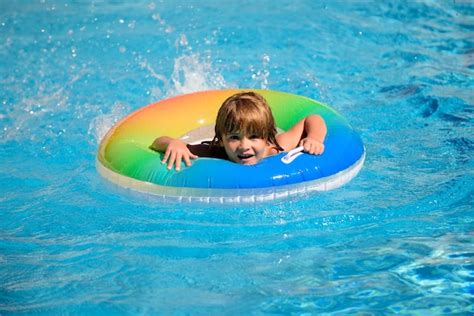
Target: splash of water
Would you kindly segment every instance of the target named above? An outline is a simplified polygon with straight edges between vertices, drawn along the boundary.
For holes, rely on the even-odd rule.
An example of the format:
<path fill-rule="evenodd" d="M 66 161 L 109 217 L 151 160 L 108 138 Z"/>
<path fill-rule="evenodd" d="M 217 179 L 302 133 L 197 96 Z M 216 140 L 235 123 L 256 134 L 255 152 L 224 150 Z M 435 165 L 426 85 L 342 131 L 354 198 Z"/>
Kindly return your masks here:
<path fill-rule="evenodd" d="M 188 54 L 176 58 L 174 62 L 174 68 L 170 78 L 160 74 L 145 60 L 141 60 L 140 65 L 149 71 L 150 75 L 158 80 L 160 84 L 149 89 L 152 91 L 152 98 L 156 99 L 160 99 L 193 92 L 216 89 L 226 88 L 227 85 L 223 77 L 217 70 L 213 69 L 211 62 L 208 60 L 202 60 L 198 54 Z M 115 103 L 109 113 L 102 114 L 92 119 L 89 125 L 88 134 L 91 138 L 91 142 L 98 144 L 105 135 L 107 131 L 130 111 L 127 106 L 121 103 Z M 160 85 L 164 87 L 165 92 L 161 90 Z"/>
<path fill-rule="evenodd" d="M 172 97 L 182 94 L 215 89 L 222 89 L 227 87 L 227 83 L 222 75 L 218 70 L 213 67 L 210 56 L 204 59 L 198 54 L 193 52 L 187 44 L 185 37 L 181 36 L 177 41 L 177 47 L 185 46 L 185 52 L 174 60 L 173 70 L 170 76 L 162 75 L 146 58 L 140 58 L 139 62 L 140 66 L 148 72 L 149 76 L 157 80 L 157 84 L 149 88 L 151 99 L 156 100 Z"/>
<path fill-rule="evenodd" d="M 110 113 L 103 114 L 96 117 L 90 122 L 88 130 L 88 134 L 90 138 L 90 142 L 95 144 L 99 144 L 108 131 L 122 118 L 127 114 L 130 110 L 125 104 L 118 102 L 112 106 Z"/>
<path fill-rule="evenodd" d="M 201 61 L 199 54 L 193 54 L 181 56 L 175 59 L 173 72 L 171 78 L 171 87 L 169 91 L 167 91 L 168 96 L 171 96 L 188 93 L 199 91 L 214 89 L 221 89 L 226 87 L 226 83 L 222 75 L 212 68 L 211 62 L 207 60 Z"/>
<path fill-rule="evenodd" d="M 270 60 L 270 56 L 266 54 L 263 54 L 262 59 L 262 69 L 258 70 L 253 66 L 250 67 L 250 71 L 252 72 L 252 79 L 255 81 L 260 82 L 260 88 L 263 89 L 267 89 L 268 87 L 268 79 L 270 74 L 269 67 Z"/>
<path fill-rule="evenodd" d="M 59 115 L 63 112 L 67 112 L 68 106 L 69 93 L 68 88 L 76 82 L 81 76 L 77 75 L 68 80 L 65 84 L 51 85 L 41 82 L 37 83 L 37 90 L 30 96 L 26 96 L 17 104 L 6 110 L 5 114 L 2 113 L 0 117 L 1 121 L 0 123 L 2 136 L 0 139 L 0 143 L 6 143 L 10 141 L 18 141 L 25 140 L 34 142 L 41 141 L 41 137 L 48 137 L 53 138 L 61 135 L 65 133 L 66 125 L 60 122 L 56 122 L 51 119 Z"/>

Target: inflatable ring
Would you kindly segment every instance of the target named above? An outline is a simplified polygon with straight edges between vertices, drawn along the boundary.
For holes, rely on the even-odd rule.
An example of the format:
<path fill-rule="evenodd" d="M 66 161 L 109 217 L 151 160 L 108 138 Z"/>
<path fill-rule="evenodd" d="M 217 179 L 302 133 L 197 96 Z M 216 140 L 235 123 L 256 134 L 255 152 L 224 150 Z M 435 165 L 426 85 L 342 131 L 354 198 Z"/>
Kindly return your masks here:
<path fill-rule="evenodd" d="M 300 154 L 288 159 L 287 153 L 281 153 L 264 159 L 256 165 L 247 166 L 216 158 L 199 158 L 192 161 L 192 167 L 183 167 L 181 171 L 169 170 L 160 162 L 164 155 L 148 148 L 157 137 L 165 135 L 188 141 L 209 139 L 214 136 L 213 128 L 218 109 L 226 98 L 242 90 L 219 90 L 188 94 L 157 102 L 140 109 L 118 122 L 106 135 L 101 142 L 97 157 L 97 169 L 101 175 L 112 182 L 124 187 L 172 199 L 191 201 L 220 202 L 247 202 L 269 200 L 310 191 L 323 191 L 336 188 L 346 183 L 356 175 L 363 165 L 365 154 L 365 149 L 360 137 L 341 116 L 329 107 L 306 97 L 280 92 L 265 90 L 254 90 L 262 95 L 268 101 L 279 129 L 286 130 L 303 118 L 311 114 L 319 114 L 325 119 L 328 130 L 325 142 L 325 152 L 321 155 Z"/>

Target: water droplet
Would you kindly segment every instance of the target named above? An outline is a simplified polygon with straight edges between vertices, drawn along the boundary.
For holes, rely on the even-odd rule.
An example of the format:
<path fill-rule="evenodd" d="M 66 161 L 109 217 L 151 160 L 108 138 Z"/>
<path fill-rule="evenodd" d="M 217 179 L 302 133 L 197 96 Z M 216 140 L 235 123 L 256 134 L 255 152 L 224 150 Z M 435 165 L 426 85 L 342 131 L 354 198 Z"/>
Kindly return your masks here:
<path fill-rule="evenodd" d="M 181 33 L 179 40 L 179 44 L 182 46 L 186 46 L 188 45 L 188 41 L 186 35 L 182 34 Z"/>

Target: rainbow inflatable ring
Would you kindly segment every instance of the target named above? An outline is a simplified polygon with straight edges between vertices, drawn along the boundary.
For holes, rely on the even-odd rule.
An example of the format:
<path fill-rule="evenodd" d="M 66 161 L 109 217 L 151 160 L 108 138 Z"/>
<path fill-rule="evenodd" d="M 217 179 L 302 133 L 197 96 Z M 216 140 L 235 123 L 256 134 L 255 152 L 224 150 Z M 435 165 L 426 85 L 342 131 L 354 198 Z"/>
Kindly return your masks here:
<path fill-rule="evenodd" d="M 360 137 L 341 116 L 328 106 L 305 97 L 276 91 L 252 89 L 265 97 L 271 107 L 278 129 L 286 130 L 303 118 L 310 114 L 319 114 L 324 118 L 328 131 L 325 141 L 325 151 L 321 156 L 299 153 L 290 157 L 285 153 L 265 158 L 256 165 L 246 166 L 220 159 L 210 158 L 199 158 L 192 161 L 192 167 L 182 167 L 182 171 L 169 170 L 161 162 L 163 154 L 148 148 L 157 137 L 165 135 L 182 139 L 186 142 L 191 143 L 213 138 L 214 134 L 213 128 L 218 109 L 225 99 L 241 90 L 224 90 L 200 92 L 184 95 L 160 101 L 142 108 L 132 113 L 116 124 L 106 135 L 101 142 L 97 158 L 97 168 L 100 174 L 110 181 L 123 187 L 152 194 L 167 199 L 194 202 L 251 202 L 271 200 L 312 191 L 325 191 L 339 187 L 352 179 L 362 167 L 365 157 L 365 149 Z"/>

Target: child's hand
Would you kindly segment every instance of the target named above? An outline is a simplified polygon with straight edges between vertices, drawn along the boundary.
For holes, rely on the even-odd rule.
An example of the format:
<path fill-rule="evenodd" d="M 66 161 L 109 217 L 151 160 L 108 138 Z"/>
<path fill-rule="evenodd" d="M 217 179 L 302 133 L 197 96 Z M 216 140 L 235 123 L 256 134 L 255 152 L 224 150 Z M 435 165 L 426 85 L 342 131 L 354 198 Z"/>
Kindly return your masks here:
<path fill-rule="evenodd" d="M 190 159 L 195 159 L 199 157 L 190 152 L 185 143 L 184 143 L 179 140 L 175 139 L 170 141 L 165 152 L 162 162 L 164 165 L 168 160 L 167 167 L 170 170 L 173 166 L 174 163 L 176 171 L 179 171 L 181 168 L 181 163 L 183 159 L 187 167 L 192 165 Z"/>
<path fill-rule="evenodd" d="M 300 141 L 299 146 L 303 146 L 304 147 L 304 151 L 310 154 L 319 155 L 323 153 L 324 151 L 324 144 L 321 142 L 313 138 L 307 137 L 305 138 L 304 138 Z"/>

